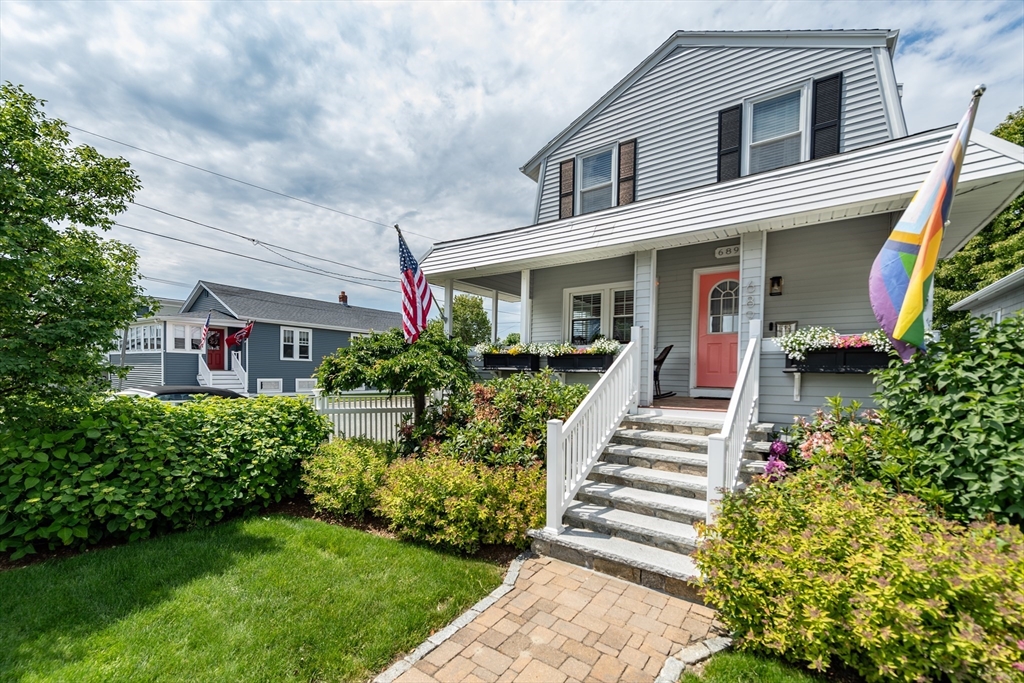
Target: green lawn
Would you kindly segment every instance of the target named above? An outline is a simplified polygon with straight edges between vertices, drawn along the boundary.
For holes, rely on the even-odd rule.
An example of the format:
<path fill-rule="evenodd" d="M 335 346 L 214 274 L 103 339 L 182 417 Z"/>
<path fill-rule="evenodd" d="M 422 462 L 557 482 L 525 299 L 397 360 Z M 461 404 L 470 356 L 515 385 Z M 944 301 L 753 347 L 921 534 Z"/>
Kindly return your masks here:
<path fill-rule="evenodd" d="M 0 680 L 43 681 L 202 681 L 365 680 L 484 596 L 501 582 L 502 569 L 492 564 L 460 558 L 341 527 L 285 515 L 233 521 L 211 528 L 169 536 L 0 573 Z"/>
<path fill-rule="evenodd" d="M 822 679 L 807 672 L 794 668 L 774 659 L 761 657 L 746 653 L 729 651 L 720 653 L 712 657 L 708 662 L 702 676 L 698 677 L 691 673 L 684 673 L 679 683 L 821 683 Z"/>

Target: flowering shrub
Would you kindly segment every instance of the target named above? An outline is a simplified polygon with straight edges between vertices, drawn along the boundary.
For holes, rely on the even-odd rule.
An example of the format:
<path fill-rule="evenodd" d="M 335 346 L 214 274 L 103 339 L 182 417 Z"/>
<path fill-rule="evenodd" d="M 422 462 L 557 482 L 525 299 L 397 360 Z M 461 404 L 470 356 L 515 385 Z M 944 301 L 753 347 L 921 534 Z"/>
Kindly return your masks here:
<path fill-rule="evenodd" d="M 805 360 L 807 352 L 817 350 L 833 348 L 856 348 L 871 347 L 879 351 L 889 351 L 893 347 L 884 332 L 880 329 L 860 334 L 840 335 L 835 329 L 818 326 L 812 326 L 798 329 L 793 332 L 774 338 L 776 343 L 787 355 L 790 359 L 800 361 Z"/>
<path fill-rule="evenodd" d="M 725 495 L 715 526 L 701 528 L 702 542 L 694 556 L 702 572 L 704 597 L 736 635 L 738 647 L 780 655 L 824 671 L 838 658 L 872 681 L 964 680 L 1000 682 L 1021 681 L 1024 653 L 1024 535 L 1018 527 L 976 523 L 969 527 L 937 518 L 912 496 L 891 494 L 877 482 L 849 481 L 832 465 L 803 470 L 774 483 L 755 481 L 746 493 Z"/>
<path fill-rule="evenodd" d="M 607 354 L 616 355 L 621 347 L 621 343 L 613 339 L 601 338 L 594 341 L 591 345 L 578 347 L 568 343 L 538 343 L 506 345 L 487 342 L 477 345 L 474 349 L 481 354 L 494 354 L 503 353 L 512 355 L 527 354 L 535 354 L 545 357 L 556 357 L 581 354 L 602 355 Z"/>

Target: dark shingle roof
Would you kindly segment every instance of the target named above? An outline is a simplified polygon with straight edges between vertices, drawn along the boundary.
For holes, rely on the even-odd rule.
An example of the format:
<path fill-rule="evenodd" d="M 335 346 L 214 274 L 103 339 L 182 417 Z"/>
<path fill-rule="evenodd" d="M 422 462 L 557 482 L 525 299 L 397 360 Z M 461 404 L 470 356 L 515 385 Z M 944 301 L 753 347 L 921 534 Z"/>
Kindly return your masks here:
<path fill-rule="evenodd" d="M 346 305 L 338 303 L 273 293 L 204 281 L 199 281 L 205 288 L 221 301 L 240 319 L 270 320 L 314 326 L 341 327 L 356 330 L 372 330 L 381 331 L 401 326 L 401 313 Z"/>

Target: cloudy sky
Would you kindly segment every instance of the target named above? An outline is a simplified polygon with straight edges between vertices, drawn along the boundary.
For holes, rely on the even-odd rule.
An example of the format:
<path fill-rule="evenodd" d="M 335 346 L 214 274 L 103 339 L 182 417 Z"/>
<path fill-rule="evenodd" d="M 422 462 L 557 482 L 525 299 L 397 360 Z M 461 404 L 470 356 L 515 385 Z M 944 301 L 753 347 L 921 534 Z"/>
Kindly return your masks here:
<path fill-rule="evenodd" d="M 529 224 L 535 186 L 518 167 L 677 30 L 896 28 L 902 30 L 895 62 L 911 133 L 956 122 L 976 82 L 989 85 L 976 125 L 987 131 L 1024 103 L 1024 2 L 901 2 L 365 3 L 9 2 L 0 0 L 0 80 L 13 81 L 48 102 L 46 111 L 76 127 L 308 201 L 385 224 L 401 223 L 414 253 L 423 254 L 436 241 Z M 389 276 L 397 267 L 394 230 L 235 183 L 74 129 L 74 140 L 129 159 L 144 183 L 136 203 Z M 139 248 L 144 276 L 188 284 L 205 279 L 329 300 L 345 288 L 352 303 L 397 310 L 400 301 L 391 281 L 340 282 L 118 228 L 110 234 Z M 132 226 L 275 262 L 291 263 L 257 245 L 135 205 L 119 221 Z M 345 275 L 382 276 L 289 253 L 298 261 Z M 190 288 L 147 280 L 151 295 L 184 297 Z M 504 332 L 516 327 L 514 306 L 500 320 Z"/>

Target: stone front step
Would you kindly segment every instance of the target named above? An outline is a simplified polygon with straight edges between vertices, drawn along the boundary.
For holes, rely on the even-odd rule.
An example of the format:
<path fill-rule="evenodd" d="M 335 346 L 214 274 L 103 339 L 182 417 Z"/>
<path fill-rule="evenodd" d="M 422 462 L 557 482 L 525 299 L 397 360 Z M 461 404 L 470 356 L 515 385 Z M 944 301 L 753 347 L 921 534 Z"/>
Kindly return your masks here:
<path fill-rule="evenodd" d="M 612 443 L 656 448 L 671 450 L 706 454 L 708 441 L 707 436 L 651 430 L 631 429 L 624 429 L 620 428 L 611 439 Z"/>
<path fill-rule="evenodd" d="M 662 471 L 678 472 L 700 476 L 706 476 L 707 470 L 708 458 L 706 453 L 697 453 L 623 444 L 610 444 L 604 451 L 601 460 L 605 462 L 629 465 L 636 467 L 646 467 Z"/>
<path fill-rule="evenodd" d="M 700 419 L 673 417 L 660 414 L 648 413 L 639 413 L 634 415 L 626 415 L 621 424 L 621 428 L 658 431 L 705 436 L 711 434 L 720 432 L 724 422 L 724 417 L 719 419 Z"/>
<path fill-rule="evenodd" d="M 707 516 L 707 501 L 702 499 L 684 497 L 613 484 L 586 480 L 575 497 L 577 501 L 600 506 L 610 507 L 652 517 L 690 524 L 697 520 L 704 521 Z"/>
<path fill-rule="evenodd" d="M 588 529 L 599 533 L 622 538 L 637 543 L 683 554 L 689 554 L 696 548 L 697 532 L 692 525 L 648 516 L 604 506 L 588 504 L 576 501 L 570 504 L 563 518 L 563 522 L 571 527 Z"/>
<path fill-rule="evenodd" d="M 527 533 L 533 540 L 533 549 L 537 554 L 555 558 L 671 594 L 686 600 L 701 603 L 697 590 L 699 572 L 691 557 L 586 529 L 570 528 L 557 535 L 545 530 L 532 530 Z"/>
<path fill-rule="evenodd" d="M 590 481 L 614 484 L 640 490 L 656 492 L 689 498 L 706 499 L 707 493 L 707 477 L 613 463 L 599 462 L 592 469 L 588 477 Z"/>

